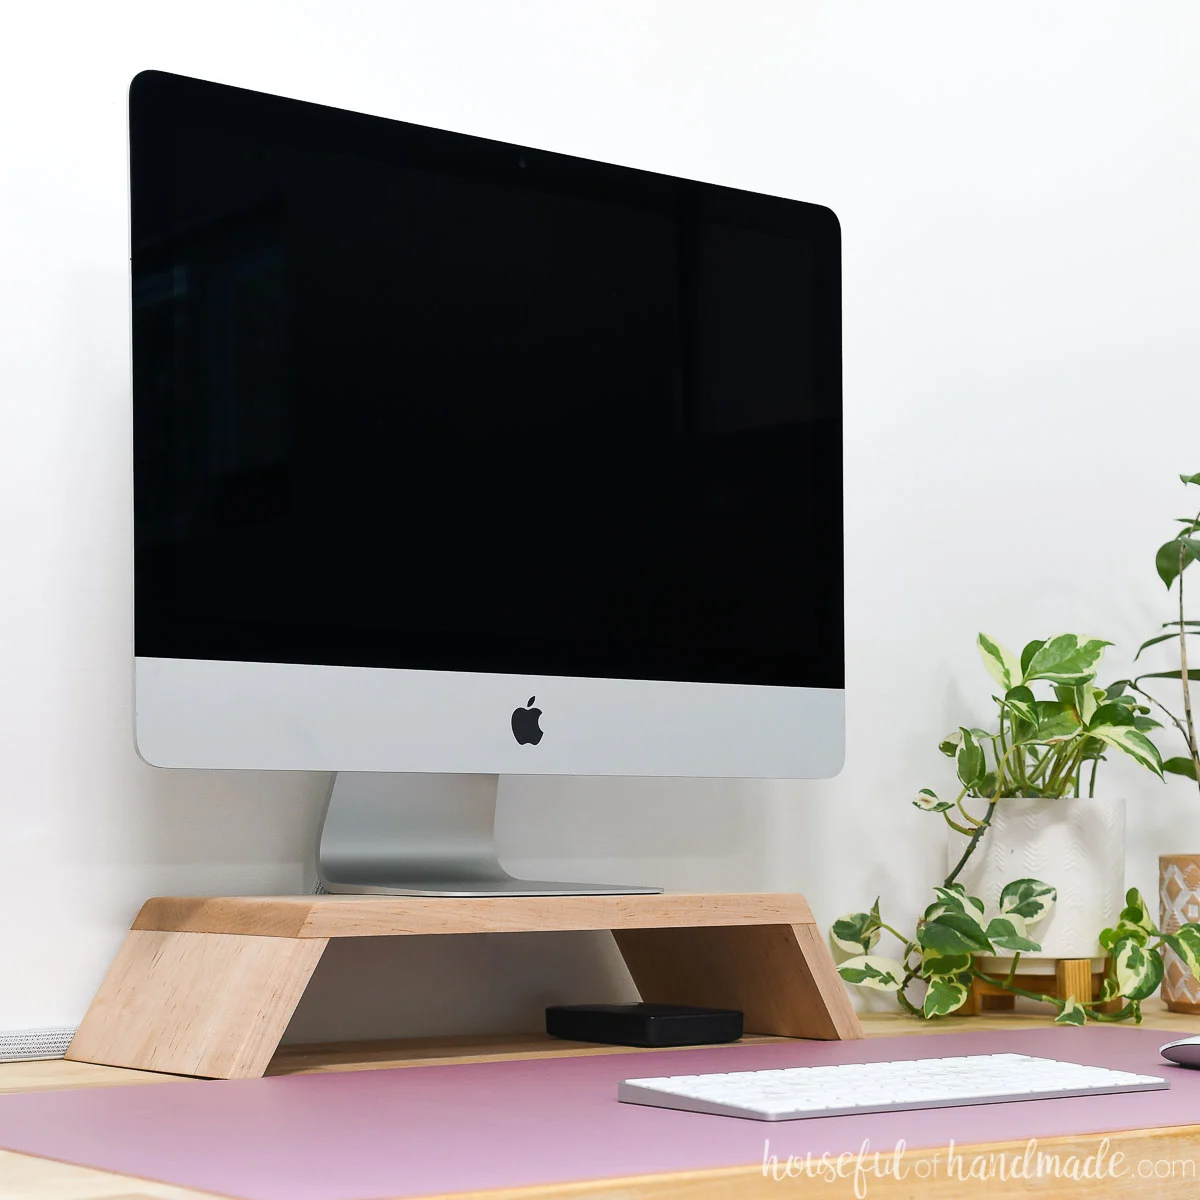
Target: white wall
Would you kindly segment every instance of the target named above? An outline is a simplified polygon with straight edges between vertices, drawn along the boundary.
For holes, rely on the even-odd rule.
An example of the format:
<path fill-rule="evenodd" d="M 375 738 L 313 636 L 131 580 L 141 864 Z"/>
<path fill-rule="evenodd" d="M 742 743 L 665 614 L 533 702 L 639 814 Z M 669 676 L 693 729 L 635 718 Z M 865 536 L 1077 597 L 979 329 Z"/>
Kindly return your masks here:
<path fill-rule="evenodd" d="M 978 628 L 1012 643 L 1076 627 L 1120 642 L 1113 668 L 1168 613 L 1150 559 L 1181 501 L 1175 472 L 1200 470 L 1195 332 L 1200 323 L 1200 144 L 1194 128 L 1200 105 L 1200 13 L 1192 3 L 875 3 L 492 0 L 209 0 L 205 3 L 44 2 L 5 9 L 0 68 L 0 747 L 3 781 L 0 1030 L 77 1021 L 139 902 L 151 893 L 298 890 L 326 781 L 323 777 L 155 772 L 136 761 L 131 742 L 125 85 L 138 69 L 153 67 L 627 164 L 831 204 L 844 226 L 849 760 L 838 781 L 814 784 L 509 781 L 500 839 L 540 869 L 698 887 L 804 889 L 824 922 L 881 892 L 900 913 L 911 912 L 942 858 L 934 823 L 908 806 L 914 788 L 946 781 L 936 739 L 963 718 L 984 718 L 990 688 L 971 647 Z M 373 963 L 351 946 L 330 957 L 292 1032 L 306 1036 L 531 1025 L 546 999 L 621 991 L 620 976 L 596 939 L 558 937 L 464 943 L 462 959 L 416 944 Z M 1159 851 L 1200 849 L 1200 796 L 1116 768 L 1107 781 L 1132 799 L 1130 880 L 1150 888 Z M 410 985 L 450 985 L 457 1003 L 436 1007 Z M 333 1018 L 330 993 L 352 987 L 356 1008 Z"/>

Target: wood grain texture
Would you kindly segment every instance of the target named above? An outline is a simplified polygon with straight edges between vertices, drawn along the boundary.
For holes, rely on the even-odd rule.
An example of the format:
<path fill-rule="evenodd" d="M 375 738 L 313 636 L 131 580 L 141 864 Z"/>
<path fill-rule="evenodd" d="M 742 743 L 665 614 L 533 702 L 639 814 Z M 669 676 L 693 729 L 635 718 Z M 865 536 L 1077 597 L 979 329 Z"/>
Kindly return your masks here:
<path fill-rule="evenodd" d="M 761 1162 L 742 1167 L 557 1184 L 552 1186 L 473 1193 L 477 1200 L 682 1200 L 774 1200 L 785 1195 L 811 1195 L 844 1200 L 854 1194 L 851 1181 L 777 1181 L 762 1176 Z M 547 1052 L 576 1053 L 574 1046 L 535 1034 L 479 1038 L 445 1038 L 282 1048 L 272 1063 L 271 1072 L 342 1070 L 430 1064 L 436 1061 L 492 1061 L 495 1057 L 532 1056 Z M 1102 1200 L 1155 1195 L 1171 1200 L 1195 1200 L 1200 1188 L 1196 1178 L 1073 1181 L 1068 1179 L 951 1182 L 944 1175 L 913 1182 L 918 1162 L 934 1160 L 934 1151 L 908 1153 L 909 1174 L 903 1181 L 870 1179 L 867 1194 L 873 1200 L 978 1200 L 1038 1196 L 1050 1200 Z M 212 1200 L 206 1194 L 0 1151 L 0 1196 L 34 1200 Z M 35 1088 L 121 1085 L 160 1077 L 114 1068 L 88 1067 L 82 1076 L 79 1063 L 54 1060 L 31 1063 L 0 1063 L 0 1091 L 20 1091 L 24 1082 Z M 867 1037 L 933 1034 L 965 1030 L 1027 1028 L 1048 1023 L 1044 1010 L 920 1021 L 896 1012 L 863 1014 L 862 1025 Z M 1200 1162 L 1199 1127 L 1178 1128 L 1113 1134 L 1112 1147 L 1133 1160 Z M 1144 1005 L 1145 1025 L 1179 1036 L 1200 1033 L 1200 1018 L 1170 1012 L 1153 999 Z M 1041 1148 L 1064 1159 L 1071 1153 L 1086 1157 L 1096 1153 L 1104 1135 L 1042 1140 Z M 1000 1153 L 1017 1147 L 994 1144 L 957 1149 L 968 1161 L 976 1154 Z M 587 1053 L 629 1053 L 627 1048 L 589 1047 Z M 670 1055 L 672 1049 L 639 1052 Z"/>
<path fill-rule="evenodd" d="M 228 1200 L 208 1193 L 11 1152 L 0 1149 L 0 1196 L 7 1200 Z"/>
<path fill-rule="evenodd" d="M 67 1051 L 67 1059 L 185 1075 L 221 1078 L 258 1077 L 264 1073 L 328 940 L 159 932 L 131 930 Z"/>
<path fill-rule="evenodd" d="M 178 1082 L 178 1076 L 90 1063 L 69 1061 L 60 1059 L 0 1063 L 0 1094 L 74 1088 L 106 1087 L 132 1084 Z"/>
<path fill-rule="evenodd" d="M 804 899 L 796 894 L 684 894 L 627 896 L 438 898 L 365 896 L 161 898 L 146 903 L 67 1053 L 72 1060 L 210 1077 L 233 1078 L 263 1075 L 329 938 L 610 929 L 637 962 L 630 964 L 636 984 L 650 986 L 654 998 L 735 1007 L 747 1013 L 747 1031 L 827 1038 L 861 1036 L 850 1002 Z"/>
<path fill-rule="evenodd" d="M 1094 1159 L 1103 1138 L 1097 1134 L 1038 1140 L 1036 1150 L 1048 1158 L 1042 1178 L 998 1178 L 1000 1156 L 1008 1163 L 1024 1157 L 1027 1143 L 1012 1142 L 954 1148 L 954 1166 L 948 1166 L 948 1148 L 905 1151 L 896 1175 L 870 1173 L 856 1182 L 853 1162 L 846 1163 L 843 1178 L 807 1178 L 802 1174 L 776 1179 L 765 1173 L 761 1162 L 740 1167 L 583 1181 L 527 1188 L 498 1189 L 471 1194 L 472 1200 L 775 1200 L 791 1196 L 833 1200 L 940 1200 L 1041 1198 L 1045 1200 L 1185 1200 L 1196 1200 L 1200 1187 L 1196 1174 L 1178 1172 L 1173 1180 L 1139 1177 L 1135 1165 L 1144 1160 L 1150 1163 L 1200 1163 L 1200 1126 L 1182 1126 L 1112 1135 L 1104 1161 L 1111 1163 L 1114 1155 L 1121 1154 L 1125 1173 L 1115 1177 L 1073 1179 L 1064 1174 L 1074 1161 Z M 981 1173 L 992 1167 L 998 1174 L 992 1178 L 972 1178 L 966 1174 L 978 1162 Z M 470 1200 L 464 1193 L 426 1198 L 430 1200 Z"/>
<path fill-rule="evenodd" d="M 1090 959 L 1061 959 L 1056 962 L 1055 993 L 1060 999 L 1072 999 L 1078 1002 L 1088 1002 L 1094 998 L 1093 977 Z"/>
<path fill-rule="evenodd" d="M 795 894 L 723 893 L 667 893 L 654 895 L 466 898 L 361 896 L 223 897 L 207 898 L 161 897 L 146 901 L 132 926 L 135 930 L 233 934 L 287 938 L 306 938 L 593 930 L 682 926 L 812 923 L 812 913 L 802 896 Z"/>
<path fill-rule="evenodd" d="M 654 1003 L 671 1003 L 733 1008 L 743 1011 L 745 1031 L 749 1033 L 825 1039 L 861 1038 L 860 1025 L 825 944 L 814 923 L 726 927 L 614 930 L 614 936 L 642 1000 Z"/>
<path fill-rule="evenodd" d="M 738 1167 L 558 1183 L 552 1185 L 449 1194 L 427 1200 L 769 1200 L 785 1195 L 819 1196 L 845 1200 L 856 1196 L 853 1175 L 834 1181 L 795 1179 L 778 1181 L 764 1175 L 761 1162 Z M 1048 1174 L 1039 1180 L 959 1180 L 947 1171 L 947 1151 L 943 1149 L 910 1151 L 901 1160 L 906 1174 L 902 1179 L 868 1177 L 866 1194 L 874 1200 L 957 1200 L 988 1197 L 1003 1200 L 1034 1196 L 1049 1200 L 1131 1200 L 1152 1195 L 1163 1200 L 1194 1200 L 1200 1189 L 1194 1176 L 1148 1181 L 1131 1173 L 1115 1178 L 1073 1180 Z M 0 1196 L 34 1200 L 213 1200 L 210 1194 L 0 1151 Z M 1200 1127 L 1183 1126 L 1112 1135 L 1108 1155 L 1123 1154 L 1125 1162 L 1194 1163 L 1200 1161 Z M 1096 1155 L 1103 1138 L 1093 1135 L 1039 1140 L 1038 1149 L 1064 1165 L 1069 1158 L 1086 1159 Z M 1012 1142 L 954 1148 L 964 1173 L 977 1156 L 1021 1157 L 1026 1144 Z M 927 1162 L 927 1178 L 919 1175 Z"/>

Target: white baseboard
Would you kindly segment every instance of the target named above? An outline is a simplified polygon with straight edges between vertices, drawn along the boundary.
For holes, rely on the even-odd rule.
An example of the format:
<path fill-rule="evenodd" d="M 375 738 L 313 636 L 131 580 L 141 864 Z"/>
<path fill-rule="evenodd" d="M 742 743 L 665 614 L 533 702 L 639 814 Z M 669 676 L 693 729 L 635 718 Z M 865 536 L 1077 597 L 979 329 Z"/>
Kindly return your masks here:
<path fill-rule="evenodd" d="M 0 1032 L 0 1062 L 5 1062 L 62 1058 L 76 1031 L 75 1027 L 54 1027 Z"/>

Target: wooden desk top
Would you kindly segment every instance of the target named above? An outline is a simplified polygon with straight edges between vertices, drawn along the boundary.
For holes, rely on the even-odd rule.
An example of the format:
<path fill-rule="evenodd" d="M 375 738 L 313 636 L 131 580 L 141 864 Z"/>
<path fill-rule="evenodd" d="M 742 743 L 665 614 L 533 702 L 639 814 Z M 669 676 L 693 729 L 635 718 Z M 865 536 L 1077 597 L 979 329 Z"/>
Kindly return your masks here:
<path fill-rule="evenodd" d="M 1200 1125 L 1135 1131 L 1109 1137 L 1110 1153 L 1123 1153 L 1129 1163 L 1144 1160 L 1174 1174 L 1174 1179 L 1130 1175 L 1097 1179 L 1045 1178 L 1033 1185 L 1022 1179 L 963 1182 L 945 1176 L 920 1178 L 922 1164 L 945 1151 L 912 1151 L 905 1158 L 906 1179 L 869 1177 L 866 1194 L 874 1200 L 898 1200 L 916 1195 L 931 1200 L 953 1200 L 974 1195 L 998 1198 L 1034 1195 L 1089 1200 L 1156 1197 L 1190 1199 L 1200 1194 Z M 267 1073 L 274 1075 L 582 1054 L 629 1053 L 629 1048 L 572 1044 L 533 1034 L 282 1048 Z M 744 1167 L 581 1182 L 566 1187 L 509 1189 L 484 1193 L 489 1200 L 750 1200 L 789 1194 L 846 1200 L 854 1195 L 854 1180 L 850 1176 L 834 1182 L 764 1178 L 761 1162 Z M 210 1194 L 0 1151 L 0 1196 L 37 1200 L 222 1200 Z M 61 1060 L 0 1064 L 0 1092 L 178 1082 L 177 1077 Z M 863 1023 L 867 1037 L 915 1035 L 962 1030 L 1009 1029 L 1048 1021 L 1042 1013 L 1005 1013 L 921 1023 L 897 1014 L 864 1014 Z M 1145 1025 L 1179 1037 L 1200 1033 L 1200 1017 L 1168 1013 L 1156 1002 L 1148 1002 Z M 1037 1147 L 1066 1163 L 1072 1154 L 1084 1160 L 1097 1155 L 1101 1136 L 1048 1139 Z M 964 1161 L 988 1155 L 1020 1156 L 1025 1146 L 995 1144 L 956 1149 Z M 670 1056 L 670 1050 L 644 1052 Z"/>

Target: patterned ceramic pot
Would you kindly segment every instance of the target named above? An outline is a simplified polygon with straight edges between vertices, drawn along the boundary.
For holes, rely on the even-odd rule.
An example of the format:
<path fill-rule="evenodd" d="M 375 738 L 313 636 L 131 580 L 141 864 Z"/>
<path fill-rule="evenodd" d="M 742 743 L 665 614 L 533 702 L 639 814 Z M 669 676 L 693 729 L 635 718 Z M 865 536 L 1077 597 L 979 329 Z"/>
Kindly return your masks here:
<path fill-rule="evenodd" d="M 1022 971 L 1052 973 L 1056 959 L 1091 959 L 1095 972 L 1103 969 L 1105 956 L 1097 938 L 1103 928 L 1114 925 L 1124 904 L 1125 804 L 1123 799 L 1079 798 L 1066 799 L 1008 798 L 999 801 L 991 825 L 959 879 L 970 893 L 985 901 L 989 916 L 997 910 L 1000 892 L 1007 883 L 1020 878 L 1035 877 L 1057 888 L 1057 901 L 1051 914 L 1029 931 L 1042 946 L 1041 955 L 1021 955 Z M 957 863 L 967 839 L 951 831 L 948 852 L 951 865 Z M 998 969 L 1007 959 L 982 959 L 983 969 Z"/>
<path fill-rule="evenodd" d="M 1160 928 L 1167 933 L 1173 933 L 1184 923 L 1200 921 L 1200 854 L 1162 855 L 1159 860 Z M 1169 1010 L 1200 1015 L 1200 985 L 1179 957 L 1170 948 L 1164 948 L 1164 976 L 1161 994 Z"/>

